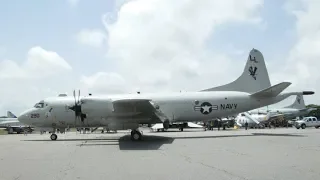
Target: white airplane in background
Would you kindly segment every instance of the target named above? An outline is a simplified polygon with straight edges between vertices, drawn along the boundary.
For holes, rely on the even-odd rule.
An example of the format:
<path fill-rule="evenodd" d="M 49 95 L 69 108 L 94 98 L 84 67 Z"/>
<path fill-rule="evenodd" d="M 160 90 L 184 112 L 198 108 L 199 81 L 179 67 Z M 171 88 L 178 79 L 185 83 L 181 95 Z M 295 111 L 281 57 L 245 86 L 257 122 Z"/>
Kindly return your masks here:
<path fill-rule="evenodd" d="M 251 114 L 264 114 L 271 113 L 276 114 L 274 113 L 283 114 L 285 118 L 289 119 L 293 119 L 297 117 L 304 116 L 311 112 L 312 111 L 317 109 L 315 108 L 307 108 L 304 100 L 303 95 L 297 95 L 295 100 L 294 103 L 288 106 L 281 108 L 273 108 L 266 111 L 262 110 L 258 110 L 258 112 L 258 113 L 256 112 L 257 110 L 253 111 L 250 111 Z"/>
<path fill-rule="evenodd" d="M 270 83 L 263 56 L 259 50 L 251 49 L 243 74 L 237 80 L 224 86 L 220 86 L 220 90 L 208 89 L 197 92 L 179 92 L 165 93 L 143 94 L 127 94 L 107 96 L 92 96 L 80 97 L 80 90 L 77 101 L 74 93 L 74 97 L 53 97 L 42 100 L 32 108 L 24 112 L 18 117 L 19 121 L 33 126 L 42 127 L 52 127 L 54 133 L 57 128 L 61 131 L 68 127 L 97 127 L 103 125 L 115 130 L 122 130 L 131 129 L 131 140 L 141 140 L 142 134 L 138 129 L 140 124 L 148 124 L 163 123 L 163 127 L 167 129 L 169 123 L 176 122 L 184 122 L 201 121 L 221 117 L 226 117 L 230 115 L 240 113 L 279 102 L 292 95 L 304 94 L 301 92 L 294 92 L 280 93 L 292 83 L 287 82 L 283 82 L 273 86 L 269 86 Z M 52 141 L 57 139 L 57 135 L 52 133 L 50 137 Z"/>
<path fill-rule="evenodd" d="M 22 123 L 18 121 L 18 119 L 14 114 L 9 111 L 7 111 L 7 116 L 2 116 L 0 119 L 0 128 L 5 128 L 8 132 L 8 134 L 13 134 L 11 133 L 16 132 L 18 134 L 24 131 L 25 128 L 29 128 L 30 131 L 31 129 L 29 127 Z"/>
<path fill-rule="evenodd" d="M 254 127 L 262 123 L 264 124 L 277 118 L 281 116 L 285 119 L 291 120 L 297 117 L 308 115 L 307 114 L 312 111 L 317 109 L 315 108 L 306 108 L 304 100 L 303 95 L 297 95 L 295 100 L 294 103 L 289 106 L 288 106 L 281 108 L 275 108 L 267 111 L 259 110 L 255 110 L 251 111 L 248 113 L 241 113 L 237 116 L 236 121 L 237 125 L 242 126 L 244 126 L 247 121 L 249 127 Z M 311 94 L 309 93 L 303 93 L 306 94 Z"/>

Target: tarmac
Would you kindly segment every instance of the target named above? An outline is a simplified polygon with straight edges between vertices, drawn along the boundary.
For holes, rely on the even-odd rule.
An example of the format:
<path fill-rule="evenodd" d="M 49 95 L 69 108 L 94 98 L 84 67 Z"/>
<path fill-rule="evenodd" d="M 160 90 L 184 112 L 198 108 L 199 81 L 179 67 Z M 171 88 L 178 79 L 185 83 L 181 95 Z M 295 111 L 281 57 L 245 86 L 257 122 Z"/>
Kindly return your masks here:
<path fill-rule="evenodd" d="M 141 142 L 131 142 L 128 130 L 112 134 L 106 134 L 96 133 L 82 134 L 71 132 L 64 134 L 58 134 L 58 140 L 50 141 L 49 134 L 5 135 L 0 135 L 0 180 L 39 180 L 106 179 L 116 180 L 121 179 L 140 180 L 149 179 L 196 180 L 215 179 L 219 180 L 232 179 L 249 180 L 253 179 L 258 180 L 285 179 L 296 180 L 300 179 L 316 180 L 320 179 L 319 167 L 320 163 L 320 129 L 310 128 L 305 129 L 285 128 L 281 129 L 252 129 L 246 130 L 240 129 L 236 130 L 232 129 L 207 131 L 185 129 L 183 133 L 178 131 L 164 132 L 151 132 L 147 129 L 143 130 L 144 137 Z"/>

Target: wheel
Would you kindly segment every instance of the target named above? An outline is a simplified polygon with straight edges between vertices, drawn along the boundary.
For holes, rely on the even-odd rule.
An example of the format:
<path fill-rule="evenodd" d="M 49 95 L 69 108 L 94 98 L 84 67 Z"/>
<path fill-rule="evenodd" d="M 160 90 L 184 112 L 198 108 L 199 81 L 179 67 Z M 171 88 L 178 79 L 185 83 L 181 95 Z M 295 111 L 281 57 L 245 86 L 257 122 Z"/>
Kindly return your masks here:
<path fill-rule="evenodd" d="M 320 127 L 318 126 L 314 127 L 317 129 Z"/>
<path fill-rule="evenodd" d="M 50 140 L 56 140 L 57 139 L 57 135 L 55 134 L 51 134 L 50 138 L 52 139 Z"/>
<path fill-rule="evenodd" d="M 304 125 L 303 123 L 301 126 L 302 129 L 305 129 L 306 127 L 305 123 Z"/>
<path fill-rule="evenodd" d="M 133 130 L 131 133 L 131 140 L 135 141 L 140 140 L 141 140 L 142 135 L 141 134 L 139 131 Z"/>
<path fill-rule="evenodd" d="M 296 126 L 296 129 L 300 129 L 300 127 Z"/>
<path fill-rule="evenodd" d="M 183 128 L 180 128 L 180 131 L 183 131 Z"/>

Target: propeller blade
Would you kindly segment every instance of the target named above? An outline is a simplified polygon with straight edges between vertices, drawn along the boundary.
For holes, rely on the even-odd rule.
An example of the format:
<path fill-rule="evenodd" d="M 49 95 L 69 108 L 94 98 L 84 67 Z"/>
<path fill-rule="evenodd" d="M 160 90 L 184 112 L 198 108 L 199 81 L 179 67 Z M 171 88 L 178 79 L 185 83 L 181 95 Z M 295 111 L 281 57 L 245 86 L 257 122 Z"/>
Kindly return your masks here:
<path fill-rule="evenodd" d="M 74 89 L 73 94 L 75 101 L 75 105 L 76 103 L 76 98 L 75 91 Z"/>
<path fill-rule="evenodd" d="M 76 124 L 77 116 L 75 116 L 74 128 L 75 127 L 76 129 Z"/>
<path fill-rule="evenodd" d="M 80 88 L 78 91 L 78 104 L 80 100 Z"/>

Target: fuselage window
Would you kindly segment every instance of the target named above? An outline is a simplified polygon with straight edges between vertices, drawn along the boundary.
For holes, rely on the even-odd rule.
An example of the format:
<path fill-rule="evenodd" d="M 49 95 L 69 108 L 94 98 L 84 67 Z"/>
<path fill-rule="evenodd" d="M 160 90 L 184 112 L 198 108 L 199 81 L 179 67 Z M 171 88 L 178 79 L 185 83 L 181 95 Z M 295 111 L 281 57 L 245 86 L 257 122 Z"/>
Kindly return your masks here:
<path fill-rule="evenodd" d="M 34 107 L 37 108 L 43 108 L 44 107 L 44 103 L 37 103 L 37 105 L 36 103 Z"/>

